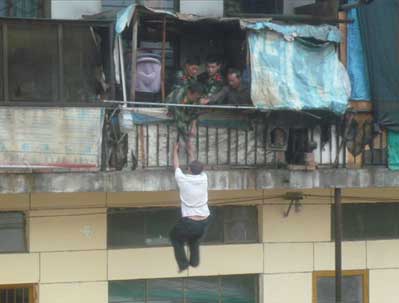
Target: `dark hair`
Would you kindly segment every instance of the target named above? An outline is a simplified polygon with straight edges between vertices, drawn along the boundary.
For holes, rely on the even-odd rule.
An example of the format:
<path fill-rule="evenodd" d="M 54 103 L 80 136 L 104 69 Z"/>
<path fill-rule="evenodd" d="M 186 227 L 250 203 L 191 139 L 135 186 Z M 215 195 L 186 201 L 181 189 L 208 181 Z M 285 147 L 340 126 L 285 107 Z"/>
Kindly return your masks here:
<path fill-rule="evenodd" d="M 199 65 L 201 64 L 200 59 L 198 56 L 193 56 L 195 57 L 190 57 L 186 59 L 185 64 L 190 65 Z"/>
<path fill-rule="evenodd" d="M 196 82 L 192 82 L 188 87 L 188 90 L 192 93 L 197 93 L 201 95 L 204 93 L 204 88 L 202 84 L 198 82 L 194 81 Z"/>
<path fill-rule="evenodd" d="M 227 75 L 235 74 L 238 78 L 241 78 L 241 74 L 240 70 L 239 70 L 235 68 L 229 68 L 227 72 Z"/>
<path fill-rule="evenodd" d="M 199 161 L 195 160 L 191 162 L 190 161 L 189 166 L 192 175 L 198 175 L 202 173 L 204 168 L 203 164 Z"/>
<path fill-rule="evenodd" d="M 206 63 L 209 64 L 221 64 L 221 61 L 219 57 L 215 55 L 208 55 L 206 59 Z"/>

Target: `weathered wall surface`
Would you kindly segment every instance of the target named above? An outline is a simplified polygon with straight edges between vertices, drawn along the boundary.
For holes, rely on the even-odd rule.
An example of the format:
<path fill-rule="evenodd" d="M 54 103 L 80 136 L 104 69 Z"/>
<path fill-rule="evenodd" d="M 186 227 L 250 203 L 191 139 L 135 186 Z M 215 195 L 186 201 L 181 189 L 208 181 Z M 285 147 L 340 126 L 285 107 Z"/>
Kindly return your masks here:
<path fill-rule="evenodd" d="M 323 169 L 309 172 L 299 171 L 264 169 L 238 169 L 212 170 L 207 172 L 209 180 L 209 189 L 214 190 L 236 190 L 259 189 L 293 189 L 332 188 L 336 187 L 347 188 L 394 187 L 399 187 L 399 173 L 383 168 L 353 169 Z M 94 173 L 59 173 L 41 174 L 37 173 L 27 174 L 0 174 L 0 193 L 56 192 L 105 192 L 168 191 L 177 189 L 172 169 L 152 170 L 146 170 Z"/>

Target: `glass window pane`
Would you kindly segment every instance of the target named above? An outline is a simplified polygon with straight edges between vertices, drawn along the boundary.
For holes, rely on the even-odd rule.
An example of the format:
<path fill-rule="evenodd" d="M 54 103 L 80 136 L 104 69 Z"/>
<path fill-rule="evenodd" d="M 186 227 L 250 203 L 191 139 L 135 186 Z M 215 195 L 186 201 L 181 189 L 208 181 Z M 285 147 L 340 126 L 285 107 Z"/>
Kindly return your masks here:
<path fill-rule="evenodd" d="M 355 276 L 344 276 L 342 280 L 343 285 L 342 286 L 343 302 L 354 303 L 363 303 L 363 278 L 360 274 Z M 317 281 L 317 303 L 335 303 L 335 277 L 320 277 Z"/>
<path fill-rule="evenodd" d="M 24 215 L 21 213 L 9 212 L 0 213 L 0 252 L 19 252 L 26 251 L 25 242 L 25 232 Z"/>
<path fill-rule="evenodd" d="M 365 226 L 366 234 L 368 239 L 391 239 L 397 237 L 397 222 L 399 221 L 398 214 L 398 205 L 389 203 L 379 203 L 377 204 L 370 204 L 364 206 L 365 210 L 365 214 L 364 221 L 368 223 Z"/>
<path fill-rule="evenodd" d="M 186 303 L 219 303 L 219 279 L 216 277 L 199 277 L 197 278 L 191 278 L 187 279 L 186 290 L 185 289 L 186 295 Z"/>
<path fill-rule="evenodd" d="M 211 213 L 211 215 L 209 219 L 209 223 L 203 242 L 208 244 L 213 243 L 223 243 L 223 215 L 222 208 L 220 207 L 215 207 L 217 208 L 212 208 L 210 209 Z"/>
<path fill-rule="evenodd" d="M 144 235 L 144 212 L 140 211 L 124 209 L 117 210 L 111 209 L 108 214 L 108 244 L 111 248 L 124 247 L 145 246 Z"/>
<path fill-rule="evenodd" d="M 235 206 L 233 207 L 228 207 L 224 209 L 225 237 L 225 242 L 228 243 L 253 242 L 256 242 L 258 238 L 257 211 L 257 207 Z"/>
<path fill-rule="evenodd" d="M 156 280 L 148 280 L 148 295 L 147 302 L 150 303 L 166 302 L 173 303 L 183 303 L 183 279 L 158 279 Z"/>
<path fill-rule="evenodd" d="M 145 301 L 145 281 L 141 280 L 135 281 L 115 281 L 109 282 L 109 303 L 137 303 Z"/>
<path fill-rule="evenodd" d="M 343 213 L 342 211 L 343 219 L 343 236 L 344 240 L 352 240 L 365 239 L 366 235 L 366 223 L 364 215 L 364 209 L 360 205 L 354 204 L 343 205 Z M 332 210 L 334 214 L 334 206 Z"/>
<path fill-rule="evenodd" d="M 33 24 L 8 24 L 8 52 L 9 74 L 9 98 L 13 101 L 53 101 L 57 100 L 58 70 L 57 27 L 53 25 Z"/>
<path fill-rule="evenodd" d="M 92 102 L 96 101 L 96 66 L 99 60 L 99 52 L 96 47 L 96 42 L 98 43 L 98 47 L 100 47 L 101 40 L 95 33 L 91 31 L 89 26 L 77 25 L 69 25 L 63 27 L 63 42 L 64 78 L 64 100 L 67 102 L 72 102 L 76 103 L 81 102 Z"/>
<path fill-rule="evenodd" d="M 241 275 L 239 276 L 225 276 L 221 278 L 222 280 L 221 284 L 222 286 L 222 303 L 256 303 L 256 276 L 250 275 Z"/>
<path fill-rule="evenodd" d="M 159 209 L 149 210 L 146 215 L 146 223 L 145 227 L 146 231 L 145 238 L 145 244 L 148 246 L 167 245 L 170 243 L 169 238 L 169 233 L 173 226 L 175 225 L 179 218 L 180 211 L 176 208 L 172 209 Z"/>

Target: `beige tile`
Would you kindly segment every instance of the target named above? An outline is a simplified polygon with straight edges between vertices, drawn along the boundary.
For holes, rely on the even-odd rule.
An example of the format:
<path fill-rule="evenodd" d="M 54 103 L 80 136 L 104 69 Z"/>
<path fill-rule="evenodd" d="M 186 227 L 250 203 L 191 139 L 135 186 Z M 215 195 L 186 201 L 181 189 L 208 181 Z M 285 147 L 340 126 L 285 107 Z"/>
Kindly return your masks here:
<path fill-rule="evenodd" d="M 31 193 L 31 209 L 45 209 L 68 208 L 79 208 L 106 207 L 106 193 L 102 192 L 84 192 L 80 193 Z"/>
<path fill-rule="evenodd" d="M 386 268 L 399 267 L 399 240 L 383 240 L 379 241 L 367 241 L 367 268 Z"/>
<path fill-rule="evenodd" d="M 354 269 L 362 269 L 366 268 L 366 246 L 365 241 L 355 241 L 351 242 L 343 242 L 342 247 L 342 267 L 347 270 Z M 335 245 L 333 241 L 328 243 L 315 243 L 315 270 L 334 270 L 335 266 Z"/>
<path fill-rule="evenodd" d="M 106 249 L 106 209 L 100 209 L 98 213 L 104 213 L 93 215 L 75 215 L 71 214 L 59 215 L 56 214 L 47 216 L 32 216 L 30 219 L 29 237 L 30 241 L 30 247 L 31 251 L 42 251 L 40 252 L 51 251 L 78 250 L 101 249 Z"/>
<path fill-rule="evenodd" d="M 83 251 L 79 252 L 67 252 L 45 253 L 41 253 L 40 269 L 41 271 L 41 282 L 45 283 L 87 281 L 97 281 L 106 280 L 107 260 L 107 255 L 106 251 Z"/>
<path fill-rule="evenodd" d="M 323 241 L 330 241 L 331 237 L 330 228 L 330 205 L 303 205 L 300 212 L 296 212 L 292 209 L 288 217 L 284 217 L 284 212 L 288 209 L 288 204 L 284 205 L 263 205 L 263 240 L 266 242 L 300 242 Z"/>
<path fill-rule="evenodd" d="M 32 283 L 37 283 L 39 280 L 39 254 L 31 253 L 22 253 L 20 254 L 0 254 L 0 284 L 9 284 Z"/>
<path fill-rule="evenodd" d="M 29 194 L 0 194 L 0 210 L 28 210 L 29 208 Z"/>
<path fill-rule="evenodd" d="M 264 266 L 264 273 L 282 273 L 305 272 L 313 272 L 313 243 L 269 243 L 264 245 L 264 257 L 265 261 Z"/>
<path fill-rule="evenodd" d="M 163 192 L 109 192 L 107 195 L 107 203 L 108 207 L 137 207 L 160 206 L 179 206 L 179 197 L 177 191 L 165 191 Z"/>
<path fill-rule="evenodd" d="M 290 302 L 301 303 L 312 303 L 312 273 L 292 273 L 290 274 L 268 274 L 263 276 L 263 282 L 264 280 L 263 289 L 263 303 L 286 303 Z"/>
<path fill-rule="evenodd" d="M 241 245 L 225 245 L 215 246 L 201 245 L 201 262 L 199 268 L 190 268 L 189 272 L 189 276 L 223 275 L 236 274 L 244 274 L 263 273 L 263 244 L 243 244 Z"/>
<path fill-rule="evenodd" d="M 381 302 L 386 303 L 397 303 L 399 299 L 398 290 L 399 273 L 399 269 L 388 269 L 384 270 L 369 270 L 369 287 L 370 303 L 377 303 Z"/>
<path fill-rule="evenodd" d="M 47 284 L 40 284 L 39 289 L 39 303 L 69 303 L 73 302 L 78 303 L 108 303 L 108 283 L 104 281 L 104 282 L 65 283 Z"/>
<path fill-rule="evenodd" d="M 132 249 L 110 250 L 108 252 L 108 279 L 111 280 L 135 279 L 154 278 L 160 278 L 171 277 L 186 276 L 187 272 L 179 274 L 172 247 L 161 247 L 159 248 L 144 248 Z"/>

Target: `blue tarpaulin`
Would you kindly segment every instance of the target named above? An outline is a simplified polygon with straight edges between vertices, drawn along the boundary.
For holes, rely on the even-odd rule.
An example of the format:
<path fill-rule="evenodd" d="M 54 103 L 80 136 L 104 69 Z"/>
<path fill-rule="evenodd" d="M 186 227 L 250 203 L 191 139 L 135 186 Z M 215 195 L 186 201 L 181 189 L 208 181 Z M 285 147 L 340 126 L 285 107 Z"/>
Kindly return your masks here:
<path fill-rule="evenodd" d="M 346 70 L 339 60 L 337 50 L 336 43 L 340 41 L 340 34 L 338 28 L 327 25 L 318 26 L 304 25 L 284 25 L 267 22 L 260 22 L 253 24 L 247 24 L 245 28 L 250 29 L 248 36 L 251 62 L 251 95 L 254 105 L 259 108 L 272 110 L 279 109 L 297 110 L 312 109 L 322 109 L 331 110 L 337 113 L 344 113 L 351 92 L 349 78 Z"/>
<path fill-rule="evenodd" d="M 371 99 L 370 94 L 370 90 L 368 74 L 367 67 L 364 50 L 361 34 L 359 22 L 358 9 L 351 9 L 348 13 L 348 18 L 355 21 L 348 25 L 347 50 L 347 60 L 348 72 L 351 80 L 352 86 L 352 91 L 351 100 L 357 100 L 368 101 Z M 350 2 L 355 2 L 358 0 L 350 0 Z"/>

